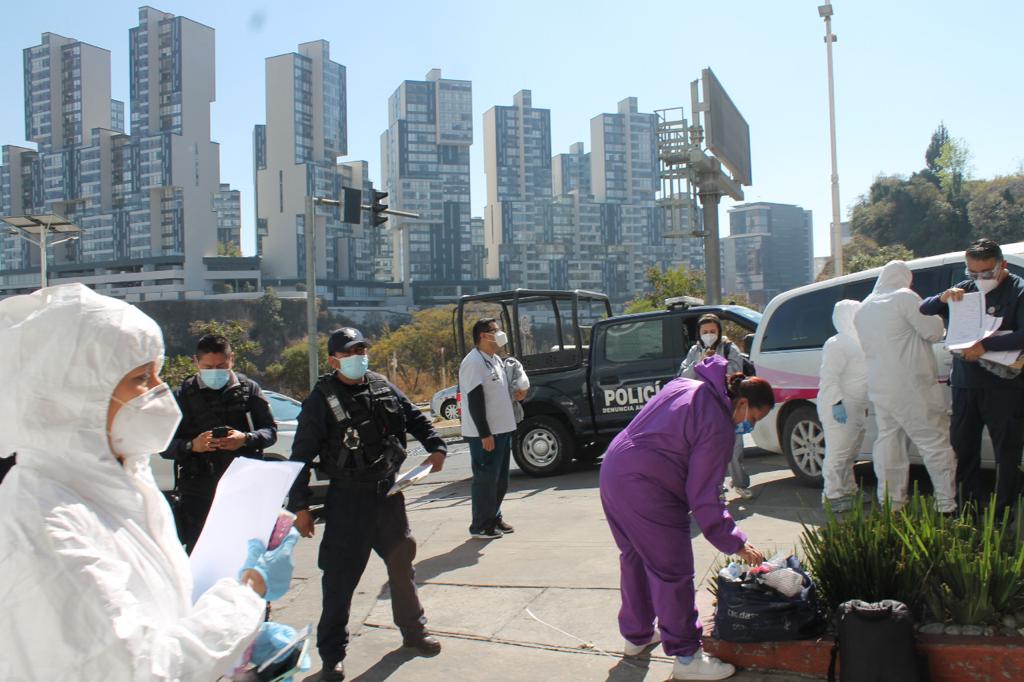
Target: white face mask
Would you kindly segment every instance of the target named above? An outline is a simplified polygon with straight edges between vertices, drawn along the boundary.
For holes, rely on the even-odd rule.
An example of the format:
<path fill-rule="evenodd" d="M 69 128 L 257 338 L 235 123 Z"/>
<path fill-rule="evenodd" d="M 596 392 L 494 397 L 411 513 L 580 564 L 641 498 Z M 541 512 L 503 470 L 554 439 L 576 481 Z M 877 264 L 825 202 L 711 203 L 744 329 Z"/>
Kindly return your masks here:
<path fill-rule="evenodd" d="M 701 335 L 701 340 L 705 347 L 710 347 L 716 343 L 718 339 L 718 335 L 713 333 L 706 333 Z"/>
<path fill-rule="evenodd" d="M 993 279 L 981 279 L 975 280 L 975 284 L 978 290 L 984 294 L 986 294 L 996 288 L 1000 283 L 998 277 Z"/>
<path fill-rule="evenodd" d="M 124 457 L 148 456 L 164 451 L 170 443 L 182 418 L 180 409 L 169 386 L 165 382 L 125 403 L 115 398 L 122 406 L 115 416 L 109 434 L 110 440 L 115 453 Z"/>
<path fill-rule="evenodd" d="M 498 347 L 503 347 L 507 344 L 508 340 L 507 334 L 503 331 L 496 331 L 494 337 L 495 335 L 495 342 Z"/>

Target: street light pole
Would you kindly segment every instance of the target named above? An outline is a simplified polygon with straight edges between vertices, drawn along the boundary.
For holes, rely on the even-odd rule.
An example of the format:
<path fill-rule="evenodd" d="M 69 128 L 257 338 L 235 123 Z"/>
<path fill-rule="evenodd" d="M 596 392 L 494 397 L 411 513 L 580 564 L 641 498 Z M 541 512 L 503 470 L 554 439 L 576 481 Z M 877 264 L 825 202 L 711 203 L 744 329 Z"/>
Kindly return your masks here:
<path fill-rule="evenodd" d="M 834 91 L 833 58 L 832 44 L 837 40 L 831 29 L 831 19 L 833 12 L 830 0 L 826 0 L 824 4 L 818 7 L 819 16 L 823 18 L 825 26 L 825 35 L 824 40 L 826 44 L 830 133 L 831 161 L 831 184 L 832 216 L 831 235 L 833 264 L 835 276 L 844 274 L 843 259 L 842 228 L 841 223 L 839 197 L 839 179 L 837 165 L 836 134 Z"/>

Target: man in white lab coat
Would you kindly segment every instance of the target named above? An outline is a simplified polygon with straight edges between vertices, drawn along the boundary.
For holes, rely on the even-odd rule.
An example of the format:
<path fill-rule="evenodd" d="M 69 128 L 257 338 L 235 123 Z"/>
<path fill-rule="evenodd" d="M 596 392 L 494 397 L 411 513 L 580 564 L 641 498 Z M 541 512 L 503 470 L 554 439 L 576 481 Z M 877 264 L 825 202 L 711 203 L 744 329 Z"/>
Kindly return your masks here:
<path fill-rule="evenodd" d="M 940 318 L 919 313 L 921 297 L 910 289 L 913 274 L 904 261 L 892 261 L 883 268 L 872 293 L 861 305 L 853 320 L 866 360 L 869 398 L 875 406 L 878 435 L 873 448 L 874 467 L 878 480 L 878 499 L 891 498 L 893 508 L 898 509 L 906 504 L 909 472 L 909 461 L 903 439 L 908 436 L 920 453 L 933 484 L 936 509 L 947 514 L 956 510 L 955 485 L 955 456 L 949 440 L 949 420 L 945 398 L 938 380 L 938 370 L 932 345 L 943 340 L 944 328 Z"/>

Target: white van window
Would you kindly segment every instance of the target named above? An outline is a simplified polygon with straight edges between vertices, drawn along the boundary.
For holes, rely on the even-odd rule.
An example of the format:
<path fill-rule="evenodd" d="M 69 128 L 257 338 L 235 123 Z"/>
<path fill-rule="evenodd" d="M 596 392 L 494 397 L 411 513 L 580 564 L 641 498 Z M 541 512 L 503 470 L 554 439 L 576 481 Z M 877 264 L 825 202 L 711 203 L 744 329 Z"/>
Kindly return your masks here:
<path fill-rule="evenodd" d="M 795 297 L 781 304 L 771 316 L 767 324 L 761 345 L 761 352 L 820 348 L 828 338 L 835 333 L 832 321 L 832 315 L 835 304 L 839 298 L 839 286 L 832 286 Z"/>

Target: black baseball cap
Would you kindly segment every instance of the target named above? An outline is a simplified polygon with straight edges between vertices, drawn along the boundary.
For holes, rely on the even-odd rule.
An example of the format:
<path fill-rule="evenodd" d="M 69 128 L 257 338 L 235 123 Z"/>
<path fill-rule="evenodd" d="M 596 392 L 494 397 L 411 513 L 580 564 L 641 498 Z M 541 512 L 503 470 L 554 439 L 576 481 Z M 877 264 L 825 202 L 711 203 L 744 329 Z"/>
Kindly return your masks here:
<path fill-rule="evenodd" d="M 331 333 L 327 346 L 328 354 L 331 355 L 338 352 L 345 352 L 356 346 L 361 345 L 365 347 L 369 345 L 361 332 L 357 329 L 350 327 L 343 327 Z"/>

